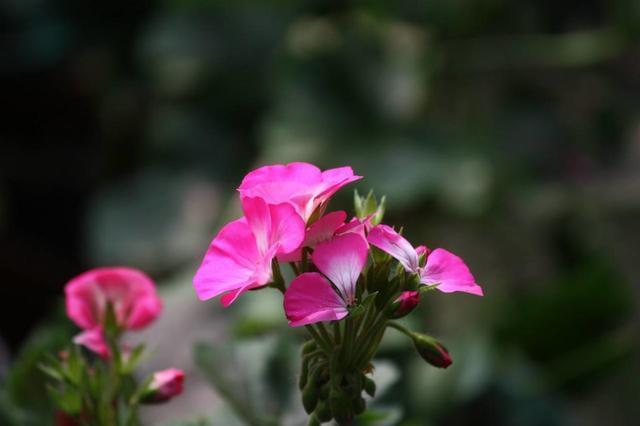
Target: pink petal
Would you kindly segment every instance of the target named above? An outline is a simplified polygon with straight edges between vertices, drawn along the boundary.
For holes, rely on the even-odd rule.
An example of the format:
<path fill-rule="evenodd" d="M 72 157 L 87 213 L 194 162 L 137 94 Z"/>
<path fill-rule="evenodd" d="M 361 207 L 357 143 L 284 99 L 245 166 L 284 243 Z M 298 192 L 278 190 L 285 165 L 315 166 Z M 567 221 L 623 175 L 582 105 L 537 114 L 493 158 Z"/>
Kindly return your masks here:
<path fill-rule="evenodd" d="M 312 201 L 315 190 L 322 184 L 322 175 L 320 169 L 313 165 L 306 163 L 291 163 L 286 165 L 272 165 L 259 168 L 247 174 L 238 189 L 242 197 L 259 197 L 269 204 L 290 203 L 305 220 L 308 218 L 308 206 Z"/>
<path fill-rule="evenodd" d="M 84 346 L 93 352 L 104 358 L 110 358 L 110 351 L 106 342 L 101 327 L 97 327 L 92 329 L 86 330 L 74 337 L 72 341 L 76 344 Z"/>
<path fill-rule="evenodd" d="M 484 295 L 481 287 L 477 285 L 474 278 L 465 263 L 457 256 L 441 248 L 435 250 L 428 255 L 426 265 L 421 274 L 421 283 L 427 285 L 433 285 L 438 284 L 437 289 L 445 293 L 456 292 L 464 292 L 480 296 Z"/>
<path fill-rule="evenodd" d="M 246 220 L 255 238 L 259 254 L 263 255 L 275 248 L 276 253 L 288 253 L 293 251 L 299 247 L 303 240 L 305 229 L 305 223 L 293 207 L 289 204 L 268 205 L 262 198 L 242 197 L 242 205 Z"/>
<path fill-rule="evenodd" d="M 347 233 L 347 234 L 336 236 L 332 239 L 318 244 L 312 255 L 313 262 L 316 266 L 338 289 L 348 305 L 352 304 L 355 300 L 356 284 L 358 278 L 367 261 L 368 247 L 367 241 L 355 233 Z"/>
<path fill-rule="evenodd" d="M 257 249 L 255 239 L 245 219 L 241 218 L 226 225 L 213 240 L 194 278 L 193 282 L 196 293 L 202 301 L 225 293 L 249 287 L 258 287 L 270 281 L 271 277 L 271 260 L 260 254 Z"/>
<path fill-rule="evenodd" d="M 354 217 L 347 223 L 338 228 L 335 232 L 336 235 L 340 235 L 348 233 L 352 233 L 356 234 L 360 236 L 366 240 L 367 219 L 362 221 L 358 218 Z"/>
<path fill-rule="evenodd" d="M 354 175 L 352 168 L 347 166 L 348 167 L 333 168 L 322 172 L 322 186 L 320 191 L 316 195 L 319 204 L 327 200 L 342 187 L 352 182 L 362 179 L 362 176 Z"/>
<path fill-rule="evenodd" d="M 398 260 L 408 272 L 417 272 L 419 266 L 418 255 L 412 245 L 392 228 L 386 225 L 379 224 L 369 232 L 368 239 L 369 243 L 387 253 Z"/>
<path fill-rule="evenodd" d="M 338 228 L 343 225 L 347 215 L 344 211 L 335 211 L 325 215 L 312 224 L 308 229 L 304 241 L 304 246 L 309 247 L 314 247 L 320 242 L 331 239 Z"/>
<path fill-rule="evenodd" d="M 305 237 L 305 223 L 290 204 L 269 205 L 271 220 L 271 233 L 269 237 L 270 243 L 270 247 L 277 247 L 276 253 L 279 254 L 291 253 L 300 247 Z"/>
<path fill-rule="evenodd" d="M 302 274 L 294 279 L 291 283 L 284 296 L 284 307 L 286 315 L 289 320 L 289 325 L 295 327 L 318 322 L 338 320 L 348 315 L 348 311 L 345 302 L 336 292 L 331 285 L 321 274 L 314 272 L 310 272 Z"/>

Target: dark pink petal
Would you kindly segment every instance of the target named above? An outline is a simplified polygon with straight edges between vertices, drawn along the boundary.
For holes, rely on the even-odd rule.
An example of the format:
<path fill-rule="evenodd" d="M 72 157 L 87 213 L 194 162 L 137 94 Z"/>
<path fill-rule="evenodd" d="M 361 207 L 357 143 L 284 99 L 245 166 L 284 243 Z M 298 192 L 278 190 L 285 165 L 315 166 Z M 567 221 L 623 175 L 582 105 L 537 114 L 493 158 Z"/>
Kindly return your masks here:
<path fill-rule="evenodd" d="M 367 261 L 368 245 L 366 241 L 359 235 L 352 233 L 336 236 L 332 239 L 318 244 L 312 255 L 313 264 L 337 287 L 348 306 L 355 301 L 356 283 L 358 278 Z"/>
<path fill-rule="evenodd" d="M 331 239 L 338 228 L 343 225 L 347 215 L 344 211 L 334 211 L 325 215 L 312 224 L 307 230 L 304 242 L 304 246 L 309 247 L 314 247 L 320 242 Z"/>
<path fill-rule="evenodd" d="M 182 393 L 183 389 L 184 376 L 184 371 L 174 368 L 159 371 L 154 373 L 151 381 L 144 393 L 142 399 L 143 402 L 148 403 L 153 403 L 164 402 Z"/>
<path fill-rule="evenodd" d="M 245 219 L 241 218 L 226 225 L 213 240 L 193 281 L 194 287 L 199 298 L 205 300 L 225 293 L 234 291 L 251 286 L 258 287 L 267 283 L 271 278 L 271 259 L 267 259 L 257 251 L 255 239 Z"/>
<path fill-rule="evenodd" d="M 336 292 L 331 285 L 321 274 L 314 272 L 310 272 L 302 274 L 294 279 L 291 283 L 284 296 L 284 309 L 290 326 L 295 327 L 318 322 L 338 320 L 348 315 L 347 307 L 344 301 Z"/>
<path fill-rule="evenodd" d="M 398 260 L 408 272 L 417 273 L 419 268 L 418 255 L 412 245 L 392 228 L 386 225 L 379 224 L 370 230 L 368 237 L 368 242 L 374 246 L 382 250 Z"/>
<path fill-rule="evenodd" d="M 445 293 L 456 292 L 464 292 L 476 295 L 482 296 L 483 292 L 482 288 L 476 284 L 475 280 L 465 263 L 457 256 L 441 248 L 435 250 L 428 255 L 425 267 L 421 274 L 421 283 L 427 285 L 437 285 L 437 289 Z"/>
<path fill-rule="evenodd" d="M 366 240 L 366 234 L 368 219 L 361 220 L 355 217 L 346 223 L 336 230 L 334 234 L 339 235 L 350 233 L 353 233 L 358 235 L 362 237 L 362 238 Z"/>

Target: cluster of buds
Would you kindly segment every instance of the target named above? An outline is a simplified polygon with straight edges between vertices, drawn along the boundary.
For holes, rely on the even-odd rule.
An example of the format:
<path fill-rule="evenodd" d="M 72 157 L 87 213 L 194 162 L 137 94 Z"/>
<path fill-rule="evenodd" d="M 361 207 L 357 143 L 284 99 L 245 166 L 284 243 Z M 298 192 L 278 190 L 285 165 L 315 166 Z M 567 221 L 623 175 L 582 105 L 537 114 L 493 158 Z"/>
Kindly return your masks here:
<path fill-rule="evenodd" d="M 224 306 L 228 306 L 246 291 L 269 287 L 279 289 L 284 295 L 284 312 L 291 327 L 305 327 L 309 337 L 302 350 L 302 368 L 299 382 L 304 407 L 309 415 L 309 424 L 314 425 L 333 420 L 342 425 L 349 424 L 367 408 L 363 393 L 375 395 L 375 384 L 370 375 L 372 368 L 371 362 L 388 327 L 395 328 L 410 337 L 421 357 L 435 367 L 445 368 L 452 362 L 447 350 L 432 337 L 411 331 L 392 320 L 408 315 L 416 306 L 422 293 L 435 289 L 444 293 L 461 292 L 482 296 L 483 292 L 465 264 L 459 257 L 443 249 L 430 250 L 423 246 L 414 247 L 395 229 L 382 223 L 385 207 L 384 197 L 379 204 L 371 192 L 365 197 L 355 196 L 356 215 L 348 221 L 345 211 L 326 212 L 332 194 L 347 184 L 360 179 L 349 166 L 323 171 L 308 163 L 293 163 L 285 165 L 266 166 L 248 173 L 238 189 L 244 216 L 225 225 L 212 242 L 193 280 L 196 293 L 203 301 L 219 295 Z M 289 283 L 285 282 L 280 267 L 287 263 L 295 276 Z"/>
<path fill-rule="evenodd" d="M 84 273 L 68 282 L 65 287 L 67 315 L 82 331 L 73 338 L 74 346 L 61 352 L 57 358 L 53 357 L 40 367 L 54 382 L 50 387 L 50 392 L 58 409 L 57 424 L 88 424 L 116 426 L 134 426 L 139 424 L 137 411 L 139 404 L 164 402 L 181 393 L 184 379 L 183 372 L 174 368 L 154 373 L 144 380 L 136 381 L 135 371 L 145 356 L 145 348 L 143 344 L 133 347 L 121 341 L 125 332 L 143 329 L 152 323 L 161 313 L 162 303 L 157 294 L 154 282 L 141 271 L 125 267 L 96 268 Z"/>

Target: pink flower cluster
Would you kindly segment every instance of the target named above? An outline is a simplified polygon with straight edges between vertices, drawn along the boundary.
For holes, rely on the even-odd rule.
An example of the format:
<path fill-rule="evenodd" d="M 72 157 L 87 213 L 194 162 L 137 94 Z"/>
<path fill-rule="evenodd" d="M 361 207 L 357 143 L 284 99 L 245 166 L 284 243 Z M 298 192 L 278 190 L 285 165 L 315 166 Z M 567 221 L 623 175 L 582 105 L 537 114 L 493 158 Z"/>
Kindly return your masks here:
<path fill-rule="evenodd" d="M 203 300 L 222 295 L 222 303 L 228 307 L 241 293 L 268 285 L 274 280 L 273 270 L 275 262 L 312 262 L 311 267 L 293 279 L 284 295 L 284 310 L 291 326 L 299 326 L 324 321 L 340 320 L 349 314 L 349 308 L 357 302 L 357 282 L 368 261 L 371 244 L 398 260 L 407 273 L 415 275 L 422 285 L 433 286 L 443 292 L 464 292 L 477 295 L 484 294 L 461 258 L 443 249 L 428 250 L 424 246 L 414 247 L 391 227 L 381 224 L 373 226 L 369 217 L 348 219 L 344 211 L 324 213 L 331 196 L 342 187 L 361 178 L 353 173 L 349 166 L 323 171 L 308 163 L 292 163 L 285 165 L 265 166 L 251 172 L 244 178 L 238 190 L 244 216 L 224 226 L 212 242 L 194 279 L 194 286 L 199 298 Z M 418 301 L 418 293 L 414 291 L 401 294 L 398 300 L 405 310 Z"/>

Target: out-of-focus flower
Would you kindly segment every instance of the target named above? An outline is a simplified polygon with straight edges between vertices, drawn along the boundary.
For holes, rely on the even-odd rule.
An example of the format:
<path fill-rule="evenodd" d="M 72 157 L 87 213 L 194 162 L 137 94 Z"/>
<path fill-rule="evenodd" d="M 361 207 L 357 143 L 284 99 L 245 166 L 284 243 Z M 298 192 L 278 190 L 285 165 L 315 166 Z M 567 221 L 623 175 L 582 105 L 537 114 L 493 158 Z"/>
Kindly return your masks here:
<path fill-rule="evenodd" d="M 162 309 L 162 303 L 157 294 L 154 282 L 144 273 L 135 269 L 124 267 L 107 267 L 93 269 L 78 276 L 67 283 L 65 287 L 67 316 L 85 331 L 75 337 L 74 341 L 87 347 L 102 356 L 108 356 L 108 351 L 103 332 L 108 308 L 112 307 L 116 326 L 122 330 L 137 330 L 145 327 L 157 318 Z"/>
<path fill-rule="evenodd" d="M 366 263 L 368 251 L 368 244 L 363 237 L 354 232 L 336 236 L 330 240 L 319 243 L 312 254 L 312 261 L 321 273 L 311 272 L 304 273 L 295 278 L 285 293 L 284 302 L 284 309 L 291 326 L 298 326 L 323 321 L 338 320 L 348 315 L 348 307 L 355 302 L 356 284 L 359 276 Z M 339 291 L 336 293 L 333 286 Z"/>
<path fill-rule="evenodd" d="M 175 368 L 171 368 L 161 371 L 155 372 L 149 385 L 142 396 L 141 401 L 145 403 L 157 403 L 164 402 L 182 393 L 183 389 L 184 375 L 184 371 Z"/>
<path fill-rule="evenodd" d="M 221 301 L 225 307 L 234 302 L 238 296 L 246 291 L 266 285 L 272 278 L 272 262 L 276 255 L 284 255 L 298 248 L 304 239 L 305 224 L 292 206 L 286 203 L 270 205 L 260 198 L 244 197 L 241 202 L 245 216 L 226 225 L 213 240 L 193 281 L 196 293 L 202 301 L 223 294 Z"/>
<path fill-rule="evenodd" d="M 392 228 L 386 225 L 378 225 L 370 231 L 368 238 L 369 243 L 387 253 L 398 260 L 402 264 L 406 271 L 419 275 L 421 284 L 428 285 L 436 285 L 438 290 L 446 293 L 455 292 L 464 292 L 476 295 L 483 296 L 483 290 L 477 283 L 465 263 L 457 256 L 443 249 L 438 248 L 429 253 L 427 247 L 420 246 L 417 250 L 410 243 Z M 422 267 L 419 260 L 423 253 L 426 257 L 426 264 Z"/>
<path fill-rule="evenodd" d="M 238 189 L 242 197 L 259 197 L 269 204 L 290 203 L 305 222 L 309 219 L 316 209 L 328 201 L 333 194 L 348 183 L 361 179 L 363 177 L 355 175 L 350 167 L 341 167 L 322 171 L 311 163 L 296 162 L 283 165 L 273 165 L 261 167 L 247 174 Z"/>

